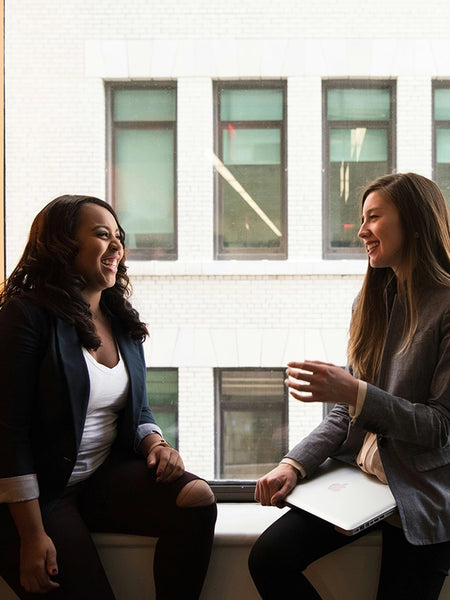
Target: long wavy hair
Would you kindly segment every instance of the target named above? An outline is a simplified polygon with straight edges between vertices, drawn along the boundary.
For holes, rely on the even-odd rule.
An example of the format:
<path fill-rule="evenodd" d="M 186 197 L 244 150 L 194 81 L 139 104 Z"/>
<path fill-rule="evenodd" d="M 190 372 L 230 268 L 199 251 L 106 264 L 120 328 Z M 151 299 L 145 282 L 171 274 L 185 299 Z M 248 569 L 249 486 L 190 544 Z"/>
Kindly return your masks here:
<path fill-rule="evenodd" d="M 52 314 L 74 325 L 77 331 L 82 345 L 89 349 L 97 349 L 100 345 L 100 340 L 96 333 L 88 302 L 84 299 L 82 291 L 85 286 L 85 280 L 75 269 L 74 264 L 79 248 L 76 238 L 79 223 L 80 209 L 84 204 L 91 203 L 102 207 L 109 211 L 117 222 L 124 253 L 119 265 L 115 285 L 102 292 L 100 303 L 102 310 L 109 315 L 118 317 L 133 339 L 143 341 L 148 334 L 147 326 L 140 320 L 138 312 L 133 308 L 129 300 L 132 290 L 125 263 L 125 234 L 118 221 L 116 213 L 108 203 L 95 197 L 78 195 L 64 195 L 54 199 L 37 214 L 32 224 L 25 249 L 17 265 L 8 278 L 0 292 L 0 307 L 13 297 L 21 296 L 30 298 L 42 305 Z"/>
<path fill-rule="evenodd" d="M 355 304 L 350 330 L 348 349 L 348 362 L 357 377 L 373 383 L 379 370 L 386 331 L 387 316 L 384 295 L 386 288 L 392 280 L 396 280 L 398 299 L 402 302 L 405 314 L 402 353 L 407 351 L 411 343 L 418 324 L 419 317 L 418 292 L 421 287 L 450 287 L 450 232 L 449 215 L 445 200 L 439 188 L 433 181 L 414 173 L 384 175 L 370 183 L 361 194 L 361 213 L 366 199 L 371 193 L 376 191 L 395 205 L 398 210 L 404 235 L 401 263 L 395 276 L 391 268 L 374 268 L 368 265 L 361 291 Z"/>

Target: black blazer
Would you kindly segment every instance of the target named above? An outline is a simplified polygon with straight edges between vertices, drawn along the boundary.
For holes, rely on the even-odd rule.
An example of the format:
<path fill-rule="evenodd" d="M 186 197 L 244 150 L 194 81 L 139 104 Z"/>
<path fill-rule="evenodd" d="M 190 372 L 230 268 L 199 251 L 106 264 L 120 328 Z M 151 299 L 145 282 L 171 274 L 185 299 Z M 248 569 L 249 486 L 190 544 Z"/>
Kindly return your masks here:
<path fill-rule="evenodd" d="M 39 483 L 41 507 L 44 513 L 64 490 L 74 466 L 83 431 L 89 395 L 89 376 L 76 330 L 73 326 L 51 315 L 41 307 L 27 300 L 14 299 L 0 310 L 0 378 L 2 392 L 0 396 L 0 500 L 9 487 L 20 485 L 20 476 L 36 473 Z M 129 375 L 129 389 L 128 400 L 118 419 L 118 434 L 113 447 L 129 454 L 133 454 L 136 429 L 142 423 L 156 423 L 147 402 L 145 361 L 141 343 L 132 339 L 117 320 L 113 320 L 113 330 Z"/>

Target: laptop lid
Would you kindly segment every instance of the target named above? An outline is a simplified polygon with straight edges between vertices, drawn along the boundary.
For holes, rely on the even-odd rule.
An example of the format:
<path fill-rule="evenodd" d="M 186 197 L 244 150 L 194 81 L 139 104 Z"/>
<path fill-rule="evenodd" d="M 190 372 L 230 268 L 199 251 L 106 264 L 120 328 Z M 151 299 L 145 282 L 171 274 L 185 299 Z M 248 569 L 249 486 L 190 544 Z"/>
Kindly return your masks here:
<path fill-rule="evenodd" d="M 299 483 L 286 498 L 285 503 L 290 507 L 304 510 L 333 524 L 337 530 L 347 535 L 352 535 L 368 527 L 392 514 L 396 508 L 396 503 L 389 486 L 384 484 L 374 477 L 365 473 L 356 467 L 333 459 L 327 459 L 311 477 L 306 478 Z"/>

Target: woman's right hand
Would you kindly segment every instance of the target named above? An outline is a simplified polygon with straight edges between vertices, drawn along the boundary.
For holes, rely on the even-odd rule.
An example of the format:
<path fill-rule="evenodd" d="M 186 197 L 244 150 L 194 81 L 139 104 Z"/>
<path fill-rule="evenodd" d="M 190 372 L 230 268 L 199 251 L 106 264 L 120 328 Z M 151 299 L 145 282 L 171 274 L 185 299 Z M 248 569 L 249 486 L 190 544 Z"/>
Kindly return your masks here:
<path fill-rule="evenodd" d="M 50 578 L 58 574 L 58 565 L 56 561 L 56 550 L 52 541 L 45 532 L 38 500 L 34 499 L 21 502 L 13 502 L 9 503 L 9 509 L 20 537 L 20 584 L 26 591 L 36 594 L 44 594 L 58 588 L 60 584 Z"/>
<path fill-rule="evenodd" d="M 52 541 L 43 531 L 42 533 L 25 538 L 21 537 L 20 566 L 20 581 L 22 586 L 27 592 L 39 594 L 47 593 L 59 587 L 59 584 L 50 578 L 58 574 L 56 550 Z"/>
<path fill-rule="evenodd" d="M 295 486 L 298 480 L 298 472 L 292 465 L 285 463 L 280 463 L 278 466 L 257 481 L 255 492 L 255 500 L 266 506 L 280 506 L 289 493 Z"/>

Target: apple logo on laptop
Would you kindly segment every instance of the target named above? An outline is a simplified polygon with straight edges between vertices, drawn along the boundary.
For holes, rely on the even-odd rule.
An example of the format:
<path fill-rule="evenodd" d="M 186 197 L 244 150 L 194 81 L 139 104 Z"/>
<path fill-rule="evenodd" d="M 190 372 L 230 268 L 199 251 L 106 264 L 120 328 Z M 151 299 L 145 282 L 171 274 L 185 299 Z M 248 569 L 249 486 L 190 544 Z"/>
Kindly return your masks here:
<path fill-rule="evenodd" d="M 338 492 L 345 488 L 348 484 L 346 483 L 333 483 L 327 488 L 331 491 L 332 491 Z"/>

